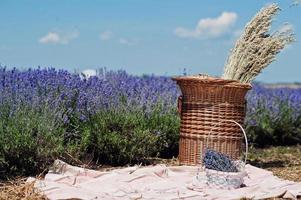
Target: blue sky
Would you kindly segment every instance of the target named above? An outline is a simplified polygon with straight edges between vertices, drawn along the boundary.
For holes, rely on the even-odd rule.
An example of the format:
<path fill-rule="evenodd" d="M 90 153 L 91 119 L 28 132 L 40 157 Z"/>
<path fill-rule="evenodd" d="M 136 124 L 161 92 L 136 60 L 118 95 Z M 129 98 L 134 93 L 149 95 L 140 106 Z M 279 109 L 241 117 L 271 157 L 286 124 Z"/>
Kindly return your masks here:
<path fill-rule="evenodd" d="M 212 75 L 221 75 L 224 63 L 231 47 L 244 26 L 259 9 L 271 1 L 250 0 L 246 1 L 224 0 L 208 0 L 204 1 L 196 0 L 121 0 L 42 0 L 0 0 L 0 64 L 6 66 L 24 69 L 36 66 L 61 68 L 76 71 L 106 67 L 113 70 L 123 69 L 130 73 L 135 74 L 180 75 L 186 67 L 188 74 L 205 73 Z M 285 0 L 276 2 L 282 7 L 282 12 L 277 17 L 273 25 L 274 29 L 287 22 L 291 23 L 296 34 L 297 41 L 278 55 L 277 60 L 266 69 L 256 80 L 267 82 L 301 82 L 301 68 L 300 64 L 301 48 L 300 38 L 301 32 L 301 5 L 289 8 L 293 1 Z M 203 20 L 199 28 L 203 30 L 201 34 L 195 31 L 199 20 Z M 223 21 L 222 25 L 217 21 Z"/>

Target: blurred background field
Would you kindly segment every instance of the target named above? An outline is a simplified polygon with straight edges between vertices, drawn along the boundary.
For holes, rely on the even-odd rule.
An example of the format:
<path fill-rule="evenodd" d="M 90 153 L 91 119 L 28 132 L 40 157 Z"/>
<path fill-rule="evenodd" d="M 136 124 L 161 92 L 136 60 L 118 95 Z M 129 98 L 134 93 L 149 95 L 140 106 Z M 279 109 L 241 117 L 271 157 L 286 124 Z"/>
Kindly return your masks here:
<path fill-rule="evenodd" d="M 180 91 L 170 77 L 149 75 L 141 76 L 130 75 L 124 71 L 107 71 L 103 69 L 99 70 L 96 76 L 88 77 L 63 70 L 50 69 L 30 69 L 22 71 L 15 69 L 8 70 L 2 67 L 0 71 L 0 134 L 0 178 L 5 179 L 12 176 L 21 176 L 36 175 L 44 171 L 57 157 L 72 164 L 91 166 L 119 166 L 143 163 L 148 164 L 152 163 L 151 158 L 156 157 L 166 159 L 176 157 L 178 152 L 179 122 L 176 105 Z M 249 140 L 253 149 L 249 159 L 251 164 L 274 171 L 279 176 L 293 180 L 300 181 L 300 165 L 301 149 L 298 145 L 301 141 L 301 88 L 296 84 L 292 87 L 285 85 L 266 85 L 259 83 L 255 83 L 252 90 L 247 94 L 248 106 L 245 124 Z M 286 147 L 270 147 L 272 146 L 288 146 Z"/>

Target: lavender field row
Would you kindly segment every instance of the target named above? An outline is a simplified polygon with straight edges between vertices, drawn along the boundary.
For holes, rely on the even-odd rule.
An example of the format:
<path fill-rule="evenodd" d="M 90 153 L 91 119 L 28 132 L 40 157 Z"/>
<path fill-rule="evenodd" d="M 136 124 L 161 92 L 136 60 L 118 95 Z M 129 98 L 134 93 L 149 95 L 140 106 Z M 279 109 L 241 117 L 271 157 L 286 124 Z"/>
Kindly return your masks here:
<path fill-rule="evenodd" d="M 142 162 L 147 162 L 147 157 L 157 156 L 167 158 L 177 155 L 179 126 L 179 118 L 176 111 L 177 97 L 181 94 L 176 84 L 169 77 L 148 75 L 142 76 L 129 75 L 124 71 L 113 71 L 99 70 L 98 75 L 89 78 L 63 70 L 49 69 L 31 69 L 24 71 L 13 69 L 0 68 L 0 177 L 6 174 L 25 174 L 36 173 L 57 157 L 68 159 L 72 163 L 75 159 L 92 162 L 96 164 L 103 163 L 114 165 Z M 245 125 L 246 125 L 250 142 L 255 146 L 278 145 L 289 145 L 301 143 L 301 89 L 283 88 L 267 88 L 258 82 L 248 94 L 248 107 Z"/>

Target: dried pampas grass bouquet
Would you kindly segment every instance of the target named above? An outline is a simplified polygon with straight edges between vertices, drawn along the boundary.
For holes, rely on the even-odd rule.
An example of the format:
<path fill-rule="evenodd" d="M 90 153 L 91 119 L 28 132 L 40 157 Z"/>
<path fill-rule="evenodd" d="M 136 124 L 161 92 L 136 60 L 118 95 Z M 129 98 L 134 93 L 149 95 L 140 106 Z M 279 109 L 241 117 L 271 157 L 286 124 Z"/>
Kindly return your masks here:
<path fill-rule="evenodd" d="M 286 25 L 286 26 L 279 29 L 273 33 L 269 33 L 271 26 L 272 20 L 275 15 L 281 10 L 277 4 L 270 4 L 259 11 L 254 17 L 246 26 L 243 33 L 237 41 L 234 47 L 231 51 L 224 68 L 224 72 L 222 76 L 223 79 L 228 79 L 237 80 L 242 83 L 249 83 L 266 67 L 275 60 L 275 56 L 287 45 L 295 40 L 291 27 Z"/>

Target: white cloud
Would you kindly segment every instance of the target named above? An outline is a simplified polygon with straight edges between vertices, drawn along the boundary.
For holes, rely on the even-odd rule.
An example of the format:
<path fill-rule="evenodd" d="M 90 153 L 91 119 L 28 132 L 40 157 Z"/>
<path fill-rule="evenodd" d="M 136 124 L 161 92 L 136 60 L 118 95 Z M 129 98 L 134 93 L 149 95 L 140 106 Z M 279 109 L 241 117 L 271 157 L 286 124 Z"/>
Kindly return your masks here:
<path fill-rule="evenodd" d="M 43 44 L 50 43 L 58 43 L 60 41 L 60 37 L 59 34 L 58 34 L 54 32 L 49 32 L 48 34 L 43 37 L 39 39 L 39 42 Z"/>
<path fill-rule="evenodd" d="M 176 28 L 174 32 L 177 36 L 184 38 L 199 38 L 218 37 L 229 31 L 230 27 L 236 22 L 237 18 L 237 14 L 233 12 L 223 12 L 221 15 L 215 18 L 208 18 L 200 19 L 195 29 L 191 30 L 181 27 Z"/>
<path fill-rule="evenodd" d="M 57 32 L 50 32 L 45 35 L 46 36 L 41 37 L 38 41 L 42 44 L 67 44 L 72 40 L 76 39 L 79 35 L 80 34 L 76 31 L 77 32 L 65 33 L 65 34 Z"/>
<path fill-rule="evenodd" d="M 82 75 L 86 78 L 88 78 L 92 76 L 96 76 L 97 75 L 97 71 L 94 69 L 87 69 L 82 71 Z"/>
<path fill-rule="evenodd" d="M 133 45 L 133 43 L 128 40 L 124 38 L 120 38 L 119 41 L 120 44 L 127 45 Z"/>
<path fill-rule="evenodd" d="M 112 38 L 113 34 L 111 31 L 105 31 L 101 33 L 100 36 L 100 40 L 108 40 Z"/>

